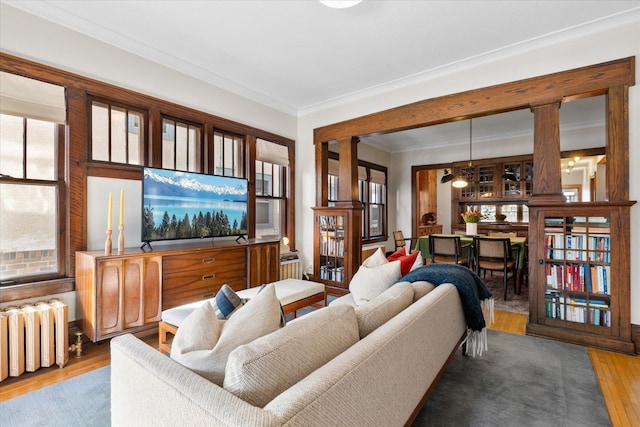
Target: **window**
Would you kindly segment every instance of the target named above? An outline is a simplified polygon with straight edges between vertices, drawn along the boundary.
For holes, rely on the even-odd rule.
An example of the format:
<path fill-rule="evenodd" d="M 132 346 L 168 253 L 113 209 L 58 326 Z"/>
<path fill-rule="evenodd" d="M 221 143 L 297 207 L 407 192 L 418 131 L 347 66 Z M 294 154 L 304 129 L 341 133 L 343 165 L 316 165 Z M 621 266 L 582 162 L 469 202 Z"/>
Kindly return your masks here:
<path fill-rule="evenodd" d="M 366 242 L 384 238 L 387 233 L 386 210 L 387 197 L 386 190 L 386 180 L 387 170 L 385 167 L 362 161 L 359 161 L 358 172 L 358 177 L 359 199 L 363 205 L 363 219 L 362 230 L 363 242 Z M 335 153 L 330 153 L 328 168 L 328 196 L 329 206 L 332 206 L 338 199 L 339 175 L 339 162 Z"/>
<path fill-rule="evenodd" d="M 202 172 L 202 131 L 201 126 L 186 123 L 170 119 L 164 118 L 162 122 L 162 168 L 169 169 L 193 172 Z"/>
<path fill-rule="evenodd" d="M 478 210 L 483 216 L 480 222 L 487 223 L 491 223 L 496 222 L 495 215 L 500 214 L 506 215 L 505 221 L 512 223 L 529 223 L 529 210 L 527 205 L 523 203 L 495 203 L 493 204 L 483 204 L 479 205 L 473 204 L 460 204 L 461 212 L 469 210 Z"/>
<path fill-rule="evenodd" d="M 244 139 L 240 136 L 219 131 L 214 131 L 213 164 L 213 170 L 215 175 L 231 176 L 236 177 L 244 177 L 243 160 L 242 154 L 244 147 Z"/>
<path fill-rule="evenodd" d="M 0 114 L 0 207 L 0 252 L 2 263 L 0 269 L 0 280 L 20 283 L 61 277 L 64 272 L 61 260 L 64 255 L 64 236 L 59 234 L 59 224 L 64 223 L 64 211 L 61 207 L 64 193 L 64 183 L 58 160 L 62 155 L 63 127 L 52 122 L 4 114 Z"/>
<path fill-rule="evenodd" d="M 93 100 L 91 104 L 91 160 L 137 165 L 143 164 L 144 142 L 144 132 L 145 116 L 143 112 L 134 110 L 128 107 L 103 101 Z"/>
<path fill-rule="evenodd" d="M 255 231 L 256 237 L 281 239 L 284 235 L 286 229 L 287 188 L 288 148 L 265 140 L 258 139 L 256 153 L 256 175 L 255 179 L 256 185 L 256 210 Z"/>

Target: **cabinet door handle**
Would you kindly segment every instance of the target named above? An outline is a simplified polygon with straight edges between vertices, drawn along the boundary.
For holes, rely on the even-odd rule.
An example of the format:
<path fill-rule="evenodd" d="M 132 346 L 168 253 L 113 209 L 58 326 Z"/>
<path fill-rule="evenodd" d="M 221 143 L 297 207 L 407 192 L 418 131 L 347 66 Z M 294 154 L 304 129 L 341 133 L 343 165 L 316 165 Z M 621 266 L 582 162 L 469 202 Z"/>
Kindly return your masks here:
<path fill-rule="evenodd" d="M 215 262 L 215 257 L 207 257 L 209 258 L 204 258 L 202 259 L 202 263 L 208 263 Z"/>
<path fill-rule="evenodd" d="M 215 278 L 215 274 L 210 274 L 202 276 L 202 280 L 208 280 L 213 279 Z"/>

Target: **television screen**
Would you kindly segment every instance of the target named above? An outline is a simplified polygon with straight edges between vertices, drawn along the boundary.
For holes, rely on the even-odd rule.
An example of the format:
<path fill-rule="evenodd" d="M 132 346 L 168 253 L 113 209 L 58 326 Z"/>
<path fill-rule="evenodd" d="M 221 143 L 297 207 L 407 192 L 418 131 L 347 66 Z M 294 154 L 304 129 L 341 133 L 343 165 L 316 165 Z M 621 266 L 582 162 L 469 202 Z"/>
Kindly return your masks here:
<path fill-rule="evenodd" d="M 143 172 L 142 242 L 162 240 L 199 238 L 223 236 L 239 236 L 247 234 L 248 226 L 247 212 L 248 200 L 248 185 L 246 179 L 144 167 Z"/>

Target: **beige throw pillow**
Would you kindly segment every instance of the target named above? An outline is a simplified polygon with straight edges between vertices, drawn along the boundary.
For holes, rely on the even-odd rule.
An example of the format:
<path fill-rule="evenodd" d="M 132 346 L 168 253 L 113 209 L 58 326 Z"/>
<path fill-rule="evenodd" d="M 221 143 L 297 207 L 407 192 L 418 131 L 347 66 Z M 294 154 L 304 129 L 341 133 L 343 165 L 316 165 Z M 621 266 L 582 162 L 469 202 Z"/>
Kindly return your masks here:
<path fill-rule="evenodd" d="M 349 285 L 349 290 L 353 295 L 356 305 L 360 305 L 371 300 L 380 294 L 401 278 L 400 261 L 393 261 L 378 266 L 370 268 L 362 264 L 353 277 Z"/>
<path fill-rule="evenodd" d="M 332 307 L 327 307 L 308 314 L 297 319 L 280 330 L 237 348 L 229 356 L 224 379 L 224 388 L 240 398 L 255 406 L 263 407 L 281 393 L 347 349 L 358 341 L 358 324 L 353 307 L 346 305 L 339 305 Z"/>
<path fill-rule="evenodd" d="M 188 316 L 179 328 L 173 341 L 171 351 L 171 358 L 194 372 L 219 385 L 223 384 L 225 368 L 229 354 L 237 347 L 277 330 L 280 328 L 280 304 L 273 285 L 267 285 L 261 292 L 236 311 L 228 320 L 224 321 L 217 318 L 211 304 L 204 304 Z"/>

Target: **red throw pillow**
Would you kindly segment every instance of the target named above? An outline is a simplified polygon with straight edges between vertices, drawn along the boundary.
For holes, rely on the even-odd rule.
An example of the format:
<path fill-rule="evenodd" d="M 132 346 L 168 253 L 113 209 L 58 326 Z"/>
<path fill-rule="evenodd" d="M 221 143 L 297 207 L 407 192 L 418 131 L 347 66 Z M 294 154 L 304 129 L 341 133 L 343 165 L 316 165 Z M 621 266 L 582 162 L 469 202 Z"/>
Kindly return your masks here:
<path fill-rule="evenodd" d="M 387 259 L 389 262 L 399 260 L 401 268 L 401 273 L 403 276 L 410 272 L 412 267 L 416 261 L 417 257 L 421 255 L 420 251 L 416 251 L 410 255 L 406 255 L 406 252 L 404 248 L 401 248 L 389 256 Z"/>

